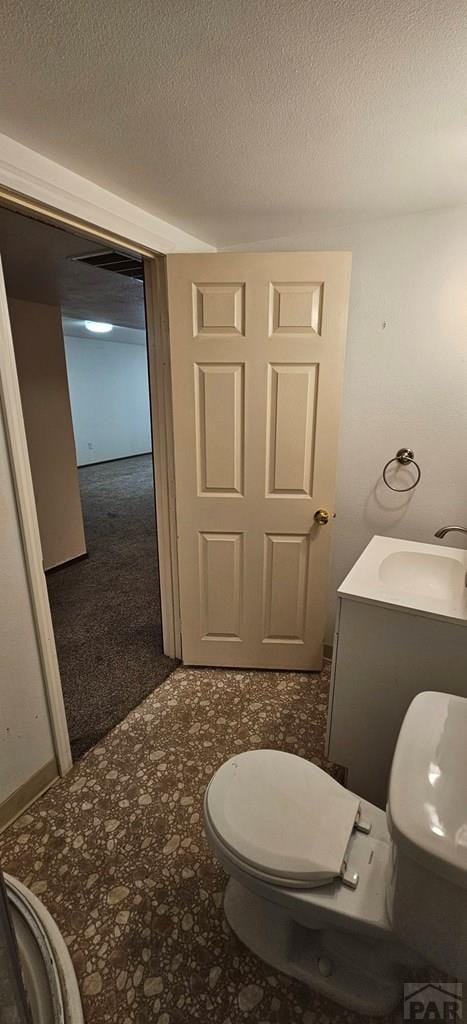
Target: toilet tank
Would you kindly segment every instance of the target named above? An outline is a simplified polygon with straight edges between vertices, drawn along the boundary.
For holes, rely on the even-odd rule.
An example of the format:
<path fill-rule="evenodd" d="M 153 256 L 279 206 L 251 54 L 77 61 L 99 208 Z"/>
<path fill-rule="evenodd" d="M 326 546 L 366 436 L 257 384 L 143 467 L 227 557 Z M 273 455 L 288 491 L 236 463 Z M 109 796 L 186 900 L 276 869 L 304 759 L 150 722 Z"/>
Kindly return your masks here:
<path fill-rule="evenodd" d="M 418 695 L 409 707 L 400 732 L 391 769 L 387 810 L 388 825 L 392 841 L 392 868 L 387 891 L 387 908 L 394 932 L 429 962 L 461 980 L 467 980 L 467 699 L 439 692 L 426 692 Z"/>

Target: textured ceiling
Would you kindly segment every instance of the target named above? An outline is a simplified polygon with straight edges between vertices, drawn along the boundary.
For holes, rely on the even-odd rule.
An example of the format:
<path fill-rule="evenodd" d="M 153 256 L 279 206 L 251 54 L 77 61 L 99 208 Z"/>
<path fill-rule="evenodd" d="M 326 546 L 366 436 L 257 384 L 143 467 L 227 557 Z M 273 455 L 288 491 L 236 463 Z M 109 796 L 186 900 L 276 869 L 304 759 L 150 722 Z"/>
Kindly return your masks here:
<path fill-rule="evenodd" d="M 465 0 L 101 0 L 3 0 L 0 47 L 1 131 L 105 187 L 213 243 L 223 245 L 293 233 L 320 224 L 364 219 L 467 202 L 467 10 Z"/>
<path fill-rule="evenodd" d="M 144 286 L 142 282 L 70 260 L 70 257 L 102 251 L 102 246 L 74 234 L 0 207 L 0 252 L 8 297 L 60 306 L 64 314 L 74 318 L 109 321 L 116 325 L 145 330 Z"/>

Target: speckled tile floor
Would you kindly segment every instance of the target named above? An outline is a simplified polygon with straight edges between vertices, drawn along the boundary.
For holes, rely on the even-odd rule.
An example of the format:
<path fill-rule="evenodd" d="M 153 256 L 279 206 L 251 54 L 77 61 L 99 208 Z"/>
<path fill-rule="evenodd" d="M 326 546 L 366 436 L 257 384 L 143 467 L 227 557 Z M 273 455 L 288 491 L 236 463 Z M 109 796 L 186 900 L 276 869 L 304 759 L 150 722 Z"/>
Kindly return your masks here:
<path fill-rule="evenodd" d="M 0 858 L 3 868 L 30 886 L 55 917 L 66 939 L 77 972 L 87 1024 L 179 1024 L 196 1020 L 213 1024 L 332 1024 L 363 1021 L 261 963 L 233 935 L 223 917 L 222 902 L 225 876 L 206 845 L 202 822 L 202 801 L 205 787 L 215 769 L 231 754 L 247 748 L 278 747 L 306 757 L 327 768 L 323 750 L 328 684 L 328 672 L 315 675 L 180 668 L 170 677 L 6 832 L 0 839 Z"/>

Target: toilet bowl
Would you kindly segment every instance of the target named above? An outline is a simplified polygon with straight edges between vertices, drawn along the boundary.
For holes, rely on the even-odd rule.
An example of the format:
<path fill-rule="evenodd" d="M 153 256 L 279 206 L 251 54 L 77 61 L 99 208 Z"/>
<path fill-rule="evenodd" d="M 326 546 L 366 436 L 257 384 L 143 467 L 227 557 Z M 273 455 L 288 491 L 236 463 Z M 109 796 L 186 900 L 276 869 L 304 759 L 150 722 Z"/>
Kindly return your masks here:
<path fill-rule="evenodd" d="M 204 807 L 206 838 L 230 877 L 224 899 L 225 916 L 240 939 L 264 961 L 310 985 L 346 1007 L 364 1014 L 381 1015 L 391 1012 L 401 1000 L 404 981 L 417 980 L 416 971 L 431 964 L 460 978 L 466 973 L 467 945 L 467 801 L 464 794 L 467 771 L 467 700 L 446 694 L 422 693 L 413 700 L 402 725 L 393 760 L 386 814 L 347 790 L 317 766 L 297 756 L 276 750 L 255 750 L 233 756 L 214 775 L 206 791 Z"/>

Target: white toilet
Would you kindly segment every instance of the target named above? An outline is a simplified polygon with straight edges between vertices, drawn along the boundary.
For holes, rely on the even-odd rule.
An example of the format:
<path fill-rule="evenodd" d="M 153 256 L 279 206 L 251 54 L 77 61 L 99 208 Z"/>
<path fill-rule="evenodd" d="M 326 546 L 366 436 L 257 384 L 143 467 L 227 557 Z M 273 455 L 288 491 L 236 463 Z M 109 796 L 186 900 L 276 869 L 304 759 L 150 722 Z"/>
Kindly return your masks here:
<path fill-rule="evenodd" d="M 238 937 L 262 959 L 356 1012 L 379 1015 L 391 1012 L 402 998 L 403 981 L 418 980 L 417 971 L 431 964 L 460 980 L 467 980 L 467 699 L 436 692 L 420 693 L 410 705 L 401 728 L 393 760 L 386 813 L 349 792 L 318 767 L 295 755 L 273 750 L 247 751 L 231 758 L 213 776 L 205 795 L 205 824 L 208 841 L 230 877 L 224 898 L 225 915 Z"/>

